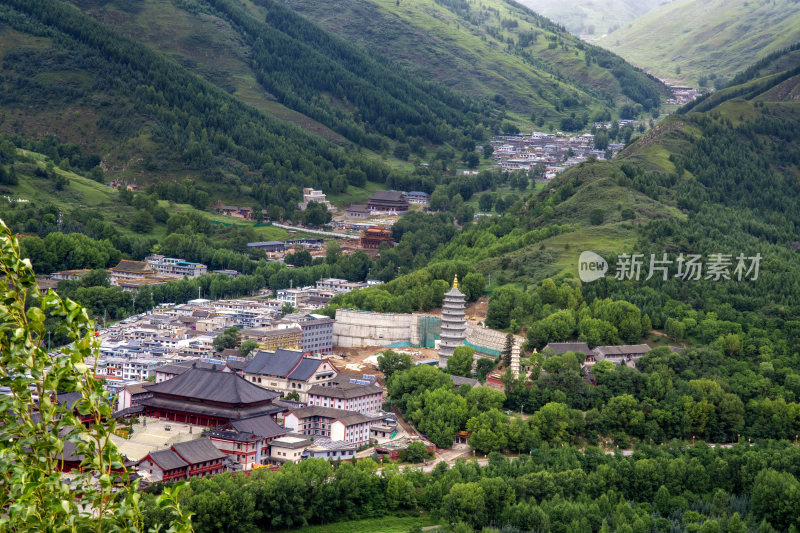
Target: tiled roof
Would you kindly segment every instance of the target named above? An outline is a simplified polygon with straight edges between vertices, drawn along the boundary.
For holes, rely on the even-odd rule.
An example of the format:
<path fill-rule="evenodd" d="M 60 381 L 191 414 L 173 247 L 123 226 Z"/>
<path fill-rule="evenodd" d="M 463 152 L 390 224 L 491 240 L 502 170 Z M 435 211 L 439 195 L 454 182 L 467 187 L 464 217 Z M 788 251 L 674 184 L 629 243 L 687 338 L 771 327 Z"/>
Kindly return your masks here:
<path fill-rule="evenodd" d="M 189 464 L 193 464 L 225 458 L 225 454 L 218 449 L 208 438 L 201 438 L 184 442 L 174 444 L 172 447 L 175 452 Z"/>
<path fill-rule="evenodd" d="M 159 393 L 199 400 L 205 400 L 230 404 L 243 404 L 263 402 L 271 400 L 279 396 L 276 392 L 266 390 L 247 381 L 235 373 L 214 371 L 196 368 L 191 369 L 172 379 L 145 387 L 155 394 Z"/>
<path fill-rule="evenodd" d="M 259 351 L 244 369 L 245 373 L 254 374 L 271 375 L 285 377 L 289 375 L 296 367 L 302 358 L 303 353 L 299 351 L 295 351 L 279 349 L 274 352 Z"/>
<path fill-rule="evenodd" d="M 405 198 L 402 192 L 396 191 L 390 191 L 378 190 L 371 196 L 370 201 L 383 201 L 400 202 L 405 203 Z"/>
<path fill-rule="evenodd" d="M 371 421 L 375 418 L 357 412 L 332 408 L 317 406 L 309 406 L 309 407 L 291 410 L 291 413 L 295 414 L 300 420 L 314 416 L 319 416 L 335 420 L 340 420 L 347 425 Z"/>
<path fill-rule="evenodd" d="M 276 423 L 270 414 L 255 417 L 233 421 L 229 424 L 239 432 L 251 433 L 266 438 L 284 434 L 288 432 L 288 430 Z"/>
<path fill-rule="evenodd" d="M 340 383 L 334 386 L 314 385 L 307 391 L 309 395 L 313 394 L 316 395 L 341 399 L 350 399 L 375 394 L 380 394 L 384 391 L 380 387 L 373 385 L 363 385 L 352 383 Z"/>
<path fill-rule="evenodd" d="M 599 346 L 594 349 L 596 353 L 604 355 L 616 355 L 639 354 L 644 354 L 652 350 L 649 345 L 643 344 L 639 344 L 637 345 L 626 345 L 604 346 Z"/>
<path fill-rule="evenodd" d="M 556 355 L 560 355 L 570 351 L 574 351 L 581 352 L 585 354 L 589 354 L 591 350 L 586 342 L 580 342 L 576 343 L 550 343 L 544 347 L 547 349 L 551 349 Z"/>
<path fill-rule="evenodd" d="M 125 389 L 132 395 L 141 394 L 149 392 L 144 387 L 145 383 L 136 383 L 126 386 Z"/>
<path fill-rule="evenodd" d="M 172 470 L 180 468 L 184 468 L 188 466 L 188 463 L 186 462 L 171 449 L 166 449 L 152 452 L 147 455 L 163 470 Z"/>
<path fill-rule="evenodd" d="M 468 378 L 454 375 L 450 375 L 454 385 L 456 386 L 460 386 L 463 384 L 468 384 L 473 387 L 481 385 L 480 384 L 479 380 L 472 378 Z"/>
<path fill-rule="evenodd" d="M 295 380 L 306 381 L 315 373 L 323 361 L 318 359 L 303 358 L 294 370 L 290 373 L 288 377 Z"/>

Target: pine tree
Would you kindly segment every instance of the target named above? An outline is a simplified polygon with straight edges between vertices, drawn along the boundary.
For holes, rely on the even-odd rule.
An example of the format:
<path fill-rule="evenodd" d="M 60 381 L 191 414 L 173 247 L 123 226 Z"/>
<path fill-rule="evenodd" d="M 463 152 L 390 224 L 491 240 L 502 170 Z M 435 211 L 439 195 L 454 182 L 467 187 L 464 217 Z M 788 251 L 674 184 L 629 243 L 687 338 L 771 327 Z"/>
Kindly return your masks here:
<path fill-rule="evenodd" d="M 511 359 L 513 348 L 513 336 L 510 332 L 506 337 L 505 345 L 501 355 L 504 363 L 506 367 L 511 367 Z"/>

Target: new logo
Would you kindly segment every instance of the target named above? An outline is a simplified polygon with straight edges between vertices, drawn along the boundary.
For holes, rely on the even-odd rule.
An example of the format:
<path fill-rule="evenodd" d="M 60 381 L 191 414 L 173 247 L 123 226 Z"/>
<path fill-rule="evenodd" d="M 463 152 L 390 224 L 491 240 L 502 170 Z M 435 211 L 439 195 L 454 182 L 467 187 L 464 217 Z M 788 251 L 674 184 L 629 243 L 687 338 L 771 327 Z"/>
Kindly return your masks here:
<path fill-rule="evenodd" d="M 608 269 L 608 264 L 604 258 L 592 251 L 585 251 L 580 254 L 579 260 L 578 271 L 579 277 L 583 282 L 588 283 L 596 280 L 604 276 Z"/>

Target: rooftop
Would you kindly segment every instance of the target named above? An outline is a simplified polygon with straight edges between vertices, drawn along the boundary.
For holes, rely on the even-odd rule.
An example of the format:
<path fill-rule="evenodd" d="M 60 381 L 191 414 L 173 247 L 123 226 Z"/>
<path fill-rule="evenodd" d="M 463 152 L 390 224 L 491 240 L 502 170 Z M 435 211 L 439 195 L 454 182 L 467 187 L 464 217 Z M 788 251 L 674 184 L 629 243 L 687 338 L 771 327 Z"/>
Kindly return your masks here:
<path fill-rule="evenodd" d="M 594 349 L 595 352 L 604 355 L 623 355 L 640 353 L 641 354 L 645 354 L 653 349 L 647 344 L 639 344 L 637 345 L 627 345 L 605 346 L 599 346 Z"/>
<path fill-rule="evenodd" d="M 378 394 L 382 394 L 383 390 L 379 387 L 371 384 L 367 385 L 346 382 L 340 383 L 334 386 L 314 385 L 307 391 L 309 395 L 313 394 L 323 396 L 341 399 L 349 399 L 356 398 L 367 395 Z"/>
<path fill-rule="evenodd" d="M 232 404 L 243 404 L 264 402 L 269 401 L 279 396 L 278 393 L 261 388 L 247 381 L 234 372 L 220 372 L 198 368 L 192 368 L 182 374 L 172 379 L 155 384 L 146 386 L 149 391 L 166 395 L 177 396 L 200 400 L 204 400 Z"/>
<path fill-rule="evenodd" d="M 319 416 L 335 420 L 339 420 L 347 425 L 351 425 L 371 421 L 375 418 L 357 412 L 318 406 L 310 406 L 304 408 L 294 409 L 290 411 L 300 419 L 304 419 L 314 416 Z"/>
<path fill-rule="evenodd" d="M 208 438 L 201 438 L 193 440 L 177 443 L 172 446 L 172 449 L 182 458 L 190 464 L 194 464 L 224 458 L 225 454 L 218 449 Z"/>

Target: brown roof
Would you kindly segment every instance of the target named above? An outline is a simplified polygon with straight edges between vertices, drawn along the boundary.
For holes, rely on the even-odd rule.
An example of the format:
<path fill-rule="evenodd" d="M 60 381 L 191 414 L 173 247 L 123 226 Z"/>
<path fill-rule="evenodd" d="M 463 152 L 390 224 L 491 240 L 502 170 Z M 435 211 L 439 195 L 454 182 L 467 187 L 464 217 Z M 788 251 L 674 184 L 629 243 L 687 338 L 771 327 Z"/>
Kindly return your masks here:
<path fill-rule="evenodd" d="M 153 270 L 147 262 L 136 261 L 128 260 L 121 260 L 115 268 L 111 269 L 117 272 L 132 272 L 139 273 L 152 272 Z"/>
<path fill-rule="evenodd" d="M 149 392 L 144 387 L 145 383 L 136 383 L 126 386 L 125 389 L 132 395 L 141 394 Z"/>
<path fill-rule="evenodd" d="M 396 202 L 407 203 L 406 199 L 402 192 L 396 191 L 389 191 L 379 190 L 374 193 L 370 198 L 370 202 L 376 201 L 383 202 Z"/>

